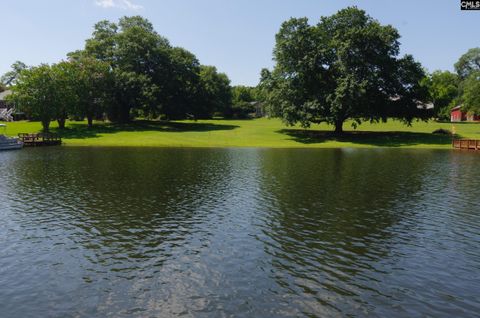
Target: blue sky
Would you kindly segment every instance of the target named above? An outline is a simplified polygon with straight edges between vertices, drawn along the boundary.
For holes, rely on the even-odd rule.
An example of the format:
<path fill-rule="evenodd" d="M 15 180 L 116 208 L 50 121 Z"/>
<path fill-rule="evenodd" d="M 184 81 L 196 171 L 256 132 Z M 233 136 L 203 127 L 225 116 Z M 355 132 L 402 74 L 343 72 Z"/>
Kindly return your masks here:
<path fill-rule="evenodd" d="M 430 71 L 438 69 L 451 70 L 460 56 L 470 48 L 480 46 L 480 11 L 460 11 L 460 0 L 367 0 L 359 1 L 337 0 L 13 0 L 0 0 L 0 27 L 1 31 L 0 46 L 0 74 L 6 72 L 14 61 L 20 60 L 31 66 L 43 62 L 52 63 L 63 59 L 68 52 L 82 48 L 85 40 L 90 36 L 93 24 L 102 19 L 116 20 L 123 15 L 143 15 L 151 21 L 158 32 L 169 39 L 173 45 L 185 47 L 196 55 L 203 64 L 215 65 L 219 70 L 228 74 L 233 84 L 256 85 L 261 68 L 273 66 L 272 51 L 274 44 L 274 37 L 282 22 L 291 17 L 308 17 L 311 23 L 316 23 L 321 15 L 329 15 L 347 6 L 354 5 L 364 9 L 371 15 L 383 23 L 395 26 L 402 36 L 402 53 L 412 54 Z"/>

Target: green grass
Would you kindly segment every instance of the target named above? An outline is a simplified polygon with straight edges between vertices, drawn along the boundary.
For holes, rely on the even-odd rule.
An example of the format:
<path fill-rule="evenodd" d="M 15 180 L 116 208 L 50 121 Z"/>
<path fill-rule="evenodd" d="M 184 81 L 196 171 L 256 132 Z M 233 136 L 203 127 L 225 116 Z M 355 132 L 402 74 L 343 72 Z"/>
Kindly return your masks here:
<path fill-rule="evenodd" d="M 357 130 L 353 130 L 349 124 L 345 124 L 346 133 L 340 137 L 333 135 L 331 126 L 325 124 L 312 126 L 309 130 L 304 130 L 298 127 L 287 127 L 276 119 L 256 119 L 254 120 L 210 120 L 166 122 L 137 121 L 127 125 L 116 125 L 97 122 L 93 129 L 88 129 L 85 122 L 67 122 L 67 130 L 61 131 L 57 129 L 56 123 L 52 123 L 52 132 L 60 133 L 66 146 L 95 146 L 162 147 L 234 147 L 319 148 L 356 147 L 391 147 L 414 148 L 432 148 L 447 149 L 451 147 L 451 136 L 431 134 L 434 130 L 442 128 L 451 130 L 453 125 L 449 123 L 423 122 L 414 122 L 412 127 L 406 126 L 399 122 L 393 120 L 386 123 L 376 124 L 363 123 Z M 40 123 L 22 121 L 7 124 L 6 134 L 14 136 L 21 132 L 38 132 L 41 128 Z M 465 138 L 480 139 L 480 124 L 470 123 L 455 124 L 456 131 L 459 136 Z"/>

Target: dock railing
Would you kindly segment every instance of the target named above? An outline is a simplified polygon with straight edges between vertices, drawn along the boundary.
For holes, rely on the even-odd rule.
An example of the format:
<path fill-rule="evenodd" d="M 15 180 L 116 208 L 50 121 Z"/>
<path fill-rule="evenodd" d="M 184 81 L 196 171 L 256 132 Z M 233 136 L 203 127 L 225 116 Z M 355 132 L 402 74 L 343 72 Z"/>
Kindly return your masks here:
<path fill-rule="evenodd" d="M 455 139 L 452 141 L 452 145 L 454 149 L 459 149 L 476 150 L 480 150 L 480 140 L 460 139 Z"/>
<path fill-rule="evenodd" d="M 62 144 L 61 137 L 55 134 L 49 133 L 19 133 L 18 136 L 20 140 L 24 143 L 24 146 L 49 146 L 58 145 Z"/>

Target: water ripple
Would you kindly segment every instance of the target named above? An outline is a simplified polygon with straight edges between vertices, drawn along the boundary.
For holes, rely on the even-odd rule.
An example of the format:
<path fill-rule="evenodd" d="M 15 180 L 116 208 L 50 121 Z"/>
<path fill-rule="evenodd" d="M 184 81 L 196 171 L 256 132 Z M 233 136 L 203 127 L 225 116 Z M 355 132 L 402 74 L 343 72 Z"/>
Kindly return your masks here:
<path fill-rule="evenodd" d="M 152 149 L 74 149 L 56 148 L 0 153 L 0 300 L 0 317 L 152 317 L 176 316 L 199 317 L 306 317 L 345 316 L 402 317 L 406 316 L 469 317 L 480 313 L 480 200 L 480 162 L 477 154 L 462 152 L 389 150 Z"/>

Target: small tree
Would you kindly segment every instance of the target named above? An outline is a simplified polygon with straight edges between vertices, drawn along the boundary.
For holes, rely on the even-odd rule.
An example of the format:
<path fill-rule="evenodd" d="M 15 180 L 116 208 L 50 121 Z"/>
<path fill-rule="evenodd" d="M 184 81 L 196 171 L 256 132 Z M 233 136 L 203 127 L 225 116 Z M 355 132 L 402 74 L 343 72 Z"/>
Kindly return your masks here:
<path fill-rule="evenodd" d="M 355 125 L 365 121 L 377 122 L 393 116 L 409 124 L 414 118 L 422 115 L 417 106 L 419 100 L 424 99 L 419 81 L 425 76 L 421 66 L 410 56 L 399 58 L 399 34 L 391 25 L 384 26 L 356 7 L 349 7 L 329 17 L 323 17 L 317 25 L 309 25 L 307 18 L 287 20 L 282 26 L 276 37 L 276 45 L 274 51 L 275 66 L 273 72 L 263 71 L 261 87 L 268 92 L 267 99 L 272 115 L 280 117 L 289 125 L 299 123 L 306 128 L 312 123 L 326 122 L 334 125 L 337 133 L 342 133 L 344 121 L 352 119 Z"/>
<path fill-rule="evenodd" d="M 56 118 L 58 111 L 59 90 L 56 84 L 56 80 L 55 75 L 50 66 L 46 64 L 40 64 L 42 65 L 21 71 L 14 87 L 12 87 L 13 93 L 10 97 L 21 110 L 40 120 L 44 131 L 48 131 L 51 121 Z"/>

